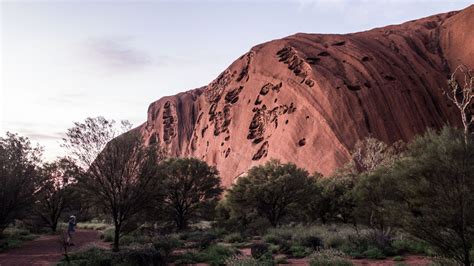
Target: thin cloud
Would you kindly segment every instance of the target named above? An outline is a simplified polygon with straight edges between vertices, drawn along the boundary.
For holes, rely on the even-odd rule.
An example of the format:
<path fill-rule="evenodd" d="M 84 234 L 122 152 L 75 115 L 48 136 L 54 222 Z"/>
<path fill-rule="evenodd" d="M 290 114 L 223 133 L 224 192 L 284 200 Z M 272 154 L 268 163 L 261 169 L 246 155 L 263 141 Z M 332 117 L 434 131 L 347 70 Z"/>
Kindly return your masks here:
<path fill-rule="evenodd" d="M 73 93 L 75 92 L 70 92 L 72 93 L 62 93 L 48 97 L 48 101 L 55 103 L 65 104 L 66 103 L 80 103 L 89 97 L 85 93 L 79 92 Z"/>
<path fill-rule="evenodd" d="M 49 134 L 45 133 L 34 132 L 30 130 L 30 132 L 26 134 L 25 135 L 30 138 L 36 140 L 40 141 L 43 140 L 58 140 L 58 141 L 65 137 L 65 134 L 63 133 L 53 133 Z"/>
<path fill-rule="evenodd" d="M 93 61 L 111 70 L 133 70 L 140 69 L 152 65 L 153 61 L 149 54 L 131 45 L 131 38 L 127 37 L 122 37 L 118 38 L 101 38 L 91 39 L 86 42 L 86 50 Z"/>

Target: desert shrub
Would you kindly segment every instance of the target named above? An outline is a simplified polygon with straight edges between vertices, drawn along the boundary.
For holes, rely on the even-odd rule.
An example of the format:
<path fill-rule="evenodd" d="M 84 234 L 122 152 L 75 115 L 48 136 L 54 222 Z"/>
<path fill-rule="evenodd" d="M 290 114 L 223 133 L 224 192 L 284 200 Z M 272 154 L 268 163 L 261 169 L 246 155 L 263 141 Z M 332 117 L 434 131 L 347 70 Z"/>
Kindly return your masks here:
<path fill-rule="evenodd" d="M 358 233 L 354 232 L 346 234 L 345 237 L 344 242 L 337 248 L 352 257 L 357 258 L 362 258 L 379 259 L 384 258 L 387 256 L 398 255 L 398 254 L 392 245 L 393 239 L 391 236 L 384 233 L 379 232 L 376 230 L 360 230 Z"/>
<path fill-rule="evenodd" d="M 416 240 L 404 237 L 402 237 L 395 239 L 392 243 L 393 251 L 394 249 L 395 254 L 402 254 L 407 253 L 412 254 L 433 255 L 433 253 L 430 248 L 428 244 L 422 241 L 418 240 Z"/>
<path fill-rule="evenodd" d="M 177 238 L 175 237 L 166 236 L 158 239 L 153 242 L 153 245 L 156 250 L 158 250 L 165 260 L 168 261 L 173 251 L 176 249 L 184 246 L 184 243 Z"/>
<path fill-rule="evenodd" d="M 318 249 L 322 247 L 323 247 L 323 243 L 321 239 L 317 236 L 311 235 L 307 235 L 309 236 L 305 236 L 300 239 L 300 244 L 305 247 L 311 248 L 314 250 Z"/>
<path fill-rule="evenodd" d="M 134 236 L 130 235 L 125 235 L 120 238 L 120 245 L 125 246 L 129 245 L 133 243 L 137 243 L 137 239 Z"/>
<path fill-rule="evenodd" d="M 69 255 L 69 262 L 64 259 L 57 264 L 61 266 L 79 265 L 96 266 L 119 265 L 165 265 L 162 256 L 151 246 L 142 246 L 137 246 L 125 248 L 118 252 L 113 252 L 95 247 L 85 250 L 76 252 Z"/>
<path fill-rule="evenodd" d="M 78 228 L 94 230 L 104 230 L 108 228 L 109 226 L 108 224 L 97 221 L 93 221 L 89 222 L 79 223 L 77 225 Z"/>
<path fill-rule="evenodd" d="M 225 261 L 230 257 L 236 254 L 238 250 L 220 245 L 213 245 L 200 252 L 188 252 L 180 256 L 175 262 L 175 264 L 188 264 L 203 263 L 207 263 L 211 265 L 224 265 Z"/>
<path fill-rule="evenodd" d="M 337 249 L 345 243 L 345 239 L 341 234 L 337 233 L 332 233 L 334 234 L 329 234 L 329 235 L 325 237 L 324 246 L 324 247 L 329 249 L 334 248 L 332 249 Z"/>
<path fill-rule="evenodd" d="M 224 237 L 224 241 L 230 243 L 237 243 L 245 241 L 240 233 L 232 233 Z"/>
<path fill-rule="evenodd" d="M 101 236 L 102 239 L 106 242 L 112 242 L 114 239 L 114 228 L 106 228 L 108 229 L 104 230 Z"/>
<path fill-rule="evenodd" d="M 265 242 L 276 245 L 280 247 L 280 252 L 287 254 L 291 254 L 290 249 L 293 246 L 302 246 L 308 248 L 314 249 L 318 249 L 323 247 L 323 240 L 319 236 L 322 230 L 320 227 L 312 226 L 305 226 L 299 225 L 297 226 L 290 226 L 275 228 L 271 228 L 268 232 L 263 238 Z"/>
<path fill-rule="evenodd" d="M 193 231 L 181 236 L 181 239 L 189 241 L 194 243 L 195 244 L 191 246 L 198 248 L 202 250 L 205 249 L 216 242 L 218 238 L 216 234 L 214 232 L 210 231 Z"/>
<path fill-rule="evenodd" d="M 351 261 L 346 258 L 345 258 L 344 254 L 339 251 L 332 249 L 325 249 L 327 250 L 322 250 L 314 253 L 311 255 L 309 263 L 310 263 L 310 266 L 349 266 L 353 265 Z"/>
<path fill-rule="evenodd" d="M 92 248 L 76 252 L 69 255 L 69 263 L 64 259 L 59 262 L 58 266 L 81 265 L 99 266 L 106 265 L 111 265 L 112 261 L 112 252 L 102 249 L 96 247 L 92 247 Z"/>
<path fill-rule="evenodd" d="M 269 244 L 269 249 L 272 254 L 275 254 L 280 252 L 280 246 L 278 245 L 273 244 Z"/>
<path fill-rule="evenodd" d="M 279 235 L 274 234 L 270 233 L 270 234 L 265 235 L 263 238 L 266 243 L 274 244 L 276 245 L 280 243 L 281 243 L 282 239 Z"/>
<path fill-rule="evenodd" d="M 223 265 L 226 259 L 231 256 L 236 254 L 236 250 L 235 249 L 219 245 L 214 245 L 205 250 L 208 257 L 207 262 L 211 265 Z"/>
<path fill-rule="evenodd" d="M 111 262 L 113 265 L 164 265 L 164 261 L 163 258 L 159 252 L 151 246 L 132 246 L 134 247 L 129 247 L 120 251 L 121 252 L 113 253 Z"/>
<path fill-rule="evenodd" d="M 369 248 L 362 253 L 363 256 L 369 259 L 385 259 L 386 257 L 383 252 L 383 251 L 376 247 L 373 247 Z"/>
<path fill-rule="evenodd" d="M 29 230 L 25 228 L 23 228 L 19 226 L 10 226 L 6 228 L 0 236 L 0 252 L 6 250 L 20 247 L 23 243 L 23 242 L 35 239 L 38 235 L 31 234 Z"/>
<path fill-rule="evenodd" d="M 252 244 L 252 242 L 242 242 L 240 243 L 233 243 L 232 246 L 233 247 L 240 249 L 245 248 L 250 248 Z"/>
<path fill-rule="evenodd" d="M 250 257 L 232 256 L 227 259 L 226 258 L 225 265 L 232 266 L 274 266 L 273 261 L 266 261 L 258 260 L 252 257 Z"/>
<path fill-rule="evenodd" d="M 290 248 L 290 252 L 293 257 L 298 258 L 302 258 L 307 256 L 310 255 L 312 250 L 309 248 L 302 246 L 300 246 L 296 245 L 298 246 L 293 246 Z"/>
<path fill-rule="evenodd" d="M 239 228 L 240 226 L 241 231 L 246 235 L 261 235 L 266 233 L 268 229 L 271 225 L 268 221 L 268 220 L 261 217 L 250 217 L 248 222 L 242 228 L 242 225 L 236 226 Z M 240 219 L 235 222 L 240 223 Z"/>
<path fill-rule="evenodd" d="M 276 265 L 283 264 L 289 264 L 289 263 L 286 257 L 279 257 L 275 259 L 275 263 Z"/>
<path fill-rule="evenodd" d="M 253 258 L 258 259 L 259 259 L 266 254 L 269 253 L 269 245 L 265 243 L 253 243 L 251 246 L 251 254 Z"/>
<path fill-rule="evenodd" d="M 23 242 L 23 241 L 20 240 L 15 238 L 7 238 L 3 239 L 0 239 L 0 252 L 20 247 Z"/>
<path fill-rule="evenodd" d="M 231 233 L 230 233 L 224 228 L 219 227 L 215 226 L 216 227 L 211 227 L 208 231 L 213 234 L 218 238 L 221 239 L 225 237 L 226 235 L 233 234 Z"/>

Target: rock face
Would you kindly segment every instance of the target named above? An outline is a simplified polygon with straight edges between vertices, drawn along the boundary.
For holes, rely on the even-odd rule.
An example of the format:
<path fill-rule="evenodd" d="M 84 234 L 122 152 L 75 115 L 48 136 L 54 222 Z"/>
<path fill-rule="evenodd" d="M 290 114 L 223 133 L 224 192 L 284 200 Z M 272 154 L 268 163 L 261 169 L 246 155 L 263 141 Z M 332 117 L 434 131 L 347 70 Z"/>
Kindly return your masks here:
<path fill-rule="evenodd" d="M 251 167 L 263 163 L 271 158 L 276 158 L 286 162 L 293 162 L 311 172 L 317 171 L 327 175 L 348 161 L 350 151 L 358 140 L 368 136 L 373 136 L 388 143 L 401 139 L 407 141 L 417 134 L 424 132 L 429 127 L 438 128 L 447 123 L 454 125 L 460 124 L 456 109 L 443 97 L 440 89 L 446 86 L 447 77 L 460 63 L 474 68 L 474 5 L 464 10 L 437 15 L 401 24 L 353 34 L 337 35 L 299 33 L 285 38 L 257 45 L 234 62 L 207 86 L 160 99 L 149 106 L 147 122 L 137 128 L 147 143 L 158 143 L 167 148 L 171 156 L 194 156 L 218 167 L 225 186 L 229 186 Z"/>

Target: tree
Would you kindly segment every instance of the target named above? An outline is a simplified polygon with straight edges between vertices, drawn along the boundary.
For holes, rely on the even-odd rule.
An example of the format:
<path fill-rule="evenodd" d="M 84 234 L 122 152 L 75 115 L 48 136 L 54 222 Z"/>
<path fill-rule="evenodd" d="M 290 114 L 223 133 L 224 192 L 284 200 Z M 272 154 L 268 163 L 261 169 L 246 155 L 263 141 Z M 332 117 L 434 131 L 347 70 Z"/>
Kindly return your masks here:
<path fill-rule="evenodd" d="M 265 217 L 274 228 L 281 223 L 283 219 L 302 208 L 305 204 L 311 192 L 311 187 L 313 180 L 309 176 L 307 171 L 298 167 L 292 163 L 282 164 L 277 160 L 272 160 L 263 165 L 254 167 L 249 170 L 247 176 L 239 178 L 237 182 L 228 192 L 228 201 L 234 212 L 239 212 L 239 209 L 255 211 L 259 215 Z"/>
<path fill-rule="evenodd" d="M 121 134 L 130 130 L 132 126 L 129 121 L 125 120 L 120 121 L 120 128 L 114 120 L 108 120 L 101 116 L 93 118 L 86 118 L 84 122 L 75 122 L 73 127 L 68 129 L 66 133 L 66 138 L 63 138 L 63 142 L 62 147 L 67 149 L 77 164 L 85 170 L 93 163 L 96 158 L 102 151 L 108 142 Z"/>
<path fill-rule="evenodd" d="M 191 218 L 198 217 L 202 217 L 210 210 L 214 209 L 223 191 L 217 169 L 208 165 L 203 161 L 193 158 L 171 158 L 162 162 L 160 166 L 162 179 L 164 184 L 164 205 L 165 211 L 174 221 L 178 230 L 182 230 L 186 228 Z"/>
<path fill-rule="evenodd" d="M 471 265 L 469 253 L 473 246 L 474 238 L 474 139 L 471 134 L 465 143 L 465 132 L 445 127 L 438 133 L 430 130 L 424 135 L 415 139 L 409 146 L 407 154 L 396 166 L 393 171 L 393 175 L 398 177 L 398 188 L 402 193 L 397 205 L 404 229 L 413 235 L 429 243 L 445 256 L 452 258 L 465 265 Z"/>
<path fill-rule="evenodd" d="M 449 88 L 444 90 L 443 92 L 446 96 L 459 110 L 461 116 L 461 120 L 463 124 L 465 139 L 466 145 L 468 141 L 468 137 L 471 125 L 474 124 L 474 115 L 472 112 L 472 108 L 474 97 L 474 77 L 470 69 L 465 66 L 461 65 L 456 68 L 451 77 L 448 81 Z M 459 70 L 464 77 L 464 84 L 460 86 L 456 78 Z"/>
<path fill-rule="evenodd" d="M 318 186 L 320 186 L 321 190 L 322 203 L 328 205 L 321 205 L 326 215 L 326 220 L 331 220 L 339 222 L 356 224 L 354 214 L 354 210 L 356 206 L 353 190 L 356 183 L 356 179 L 349 175 L 341 174 L 343 172 L 338 172 L 330 177 L 318 180 Z"/>
<path fill-rule="evenodd" d="M 158 170 L 157 165 L 163 157 L 163 153 L 157 147 L 153 145 L 145 147 L 138 132 L 130 132 L 122 135 L 109 142 L 93 163 L 83 177 L 79 181 L 85 192 L 93 202 L 111 216 L 113 221 L 115 230 L 113 248 L 114 252 L 119 250 L 119 241 L 121 234 L 125 231 L 136 228 L 137 222 L 135 220 L 139 214 L 154 206 L 154 193 L 160 188 L 158 185 Z"/>
<path fill-rule="evenodd" d="M 71 184 L 75 183 L 75 178 L 79 176 L 81 172 L 80 168 L 72 161 L 66 158 L 63 158 L 51 163 L 46 163 L 41 167 L 40 172 L 41 179 L 40 188 L 37 194 L 34 211 L 42 221 L 44 223 L 55 233 L 61 216 L 74 199 L 70 196 L 72 196 Z"/>
<path fill-rule="evenodd" d="M 389 145 L 373 137 L 368 137 L 357 142 L 351 153 L 352 160 L 342 168 L 334 172 L 332 180 L 326 181 L 327 185 L 324 191 L 325 197 L 333 201 L 333 213 L 344 222 L 350 221 L 357 225 L 358 220 L 363 222 L 374 228 L 380 230 L 383 234 L 387 223 L 386 210 L 383 209 L 385 203 L 382 199 L 391 190 L 379 182 L 386 181 L 379 176 L 388 170 L 403 154 L 405 145 L 401 140 Z"/>
<path fill-rule="evenodd" d="M 39 182 L 37 171 L 41 155 L 41 150 L 39 147 L 33 148 L 28 138 L 23 137 L 7 132 L 5 137 L 0 137 L 0 233 L 15 219 L 19 218 L 33 205 L 35 196 L 37 192 Z"/>
<path fill-rule="evenodd" d="M 354 147 L 351 153 L 352 160 L 351 162 L 354 169 L 356 173 L 367 173 L 373 171 L 379 167 L 392 165 L 400 156 L 402 151 L 404 148 L 404 143 L 400 141 L 396 142 L 392 145 L 388 145 L 382 141 L 372 137 L 368 137 L 358 141 Z"/>
<path fill-rule="evenodd" d="M 323 177 L 320 173 L 315 173 L 312 178 L 314 179 L 310 187 L 311 191 L 308 196 L 304 210 L 305 215 L 313 222 L 319 220 L 324 224 L 330 221 L 336 221 L 346 223 L 355 222 L 353 215 L 355 205 L 355 200 L 353 196 L 353 188 L 356 180 L 348 176 L 336 174 L 330 177 Z M 336 173 L 342 172 L 341 170 Z"/>
<path fill-rule="evenodd" d="M 317 172 L 315 172 L 312 177 L 314 181 L 309 189 L 311 189 L 311 193 L 310 193 L 307 201 L 307 205 L 304 209 L 304 214 L 310 221 L 314 222 L 320 219 L 323 224 L 325 224 L 328 222 L 330 211 L 332 199 L 327 199 L 329 198 L 323 196 L 323 188 L 322 184 L 324 179 L 323 175 Z"/>
<path fill-rule="evenodd" d="M 390 232 L 390 227 L 397 224 L 399 213 L 393 208 L 394 202 L 400 199 L 400 192 L 398 186 L 398 177 L 394 176 L 390 167 L 379 167 L 371 172 L 360 176 L 354 188 L 354 194 L 356 203 L 355 214 L 356 218 L 370 227 L 375 229 L 384 234 Z"/>

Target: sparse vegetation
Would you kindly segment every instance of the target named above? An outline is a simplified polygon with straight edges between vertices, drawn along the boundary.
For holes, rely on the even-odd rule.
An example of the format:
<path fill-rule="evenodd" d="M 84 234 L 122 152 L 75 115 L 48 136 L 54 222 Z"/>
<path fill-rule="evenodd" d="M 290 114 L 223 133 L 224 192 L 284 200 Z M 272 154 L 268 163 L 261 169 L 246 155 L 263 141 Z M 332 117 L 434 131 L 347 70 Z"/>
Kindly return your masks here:
<path fill-rule="evenodd" d="M 17 225 L 18 226 L 13 226 L 11 225 L 4 229 L 3 233 L 0 236 L 0 252 L 15 248 L 20 247 L 23 242 L 35 239 L 38 235 L 33 234 L 27 229 L 23 226 Z"/>
<path fill-rule="evenodd" d="M 432 258 L 435 264 L 454 263 L 469 265 L 472 261 L 474 237 L 474 214 L 471 207 L 474 203 L 474 140 L 462 131 L 447 127 L 438 132 L 429 131 L 406 145 L 399 143 L 388 145 L 372 138 L 359 142 L 354 149 L 351 161 L 328 178 L 316 173 L 311 176 L 304 170 L 291 163 L 283 164 L 275 160 L 250 169 L 247 176 L 240 177 L 221 200 L 222 189 L 217 170 L 199 159 L 164 159 L 164 151 L 153 145 L 145 147 L 138 135 L 125 134 L 106 145 L 103 151 L 85 172 L 66 159 L 41 166 L 38 150 L 32 148 L 27 139 L 10 134 L 2 140 L 1 147 L 24 165 L 13 164 L 3 155 L 2 181 L 10 188 L 19 188 L 11 177 L 15 172 L 7 167 L 19 167 L 38 188 L 25 187 L 32 195 L 17 189 L 19 194 L 2 195 L 23 200 L 23 205 L 12 205 L 15 212 L 2 212 L 3 233 L 0 238 L 0 251 L 17 247 L 24 241 L 34 238 L 28 229 L 37 229 L 38 220 L 24 218 L 23 214 L 34 201 L 41 224 L 54 233 L 65 212 L 79 211 L 82 207 L 72 204 L 67 195 L 86 197 L 95 205 L 93 212 L 99 219 L 79 223 L 79 228 L 100 231 L 103 241 L 113 243 L 113 252 L 95 247 L 90 249 L 72 253 L 65 249 L 66 258 L 59 265 L 149 265 L 206 263 L 212 265 L 272 265 L 304 258 L 311 265 L 352 265 L 351 259 L 391 260 L 402 263 L 407 255 L 420 255 Z M 25 221 L 20 228 L 11 225 L 18 217 Z"/>
<path fill-rule="evenodd" d="M 313 253 L 310 257 L 310 265 L 313 266 L 349 266 L 353 265 L 353 263 L 345 257 L 345 255 L 338 251 L 332 249 L 328 249 Z"/>

